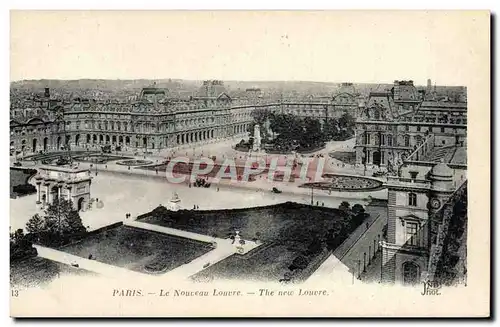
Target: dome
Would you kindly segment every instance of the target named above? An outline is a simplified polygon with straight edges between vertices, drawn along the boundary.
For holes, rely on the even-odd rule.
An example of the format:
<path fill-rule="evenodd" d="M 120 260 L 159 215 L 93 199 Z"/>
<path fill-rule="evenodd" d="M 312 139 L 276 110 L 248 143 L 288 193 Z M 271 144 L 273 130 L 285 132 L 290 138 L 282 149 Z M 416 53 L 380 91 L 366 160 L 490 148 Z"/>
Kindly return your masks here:
<path fill-rule="evenodd" d="M 451 168 L 447 165 L 444 163 L 442 162 L 437 164 L 431 169 L 430 174 L 433 177 L 439 177 L 450 178 L 453 176 L 453 172 Z"/>

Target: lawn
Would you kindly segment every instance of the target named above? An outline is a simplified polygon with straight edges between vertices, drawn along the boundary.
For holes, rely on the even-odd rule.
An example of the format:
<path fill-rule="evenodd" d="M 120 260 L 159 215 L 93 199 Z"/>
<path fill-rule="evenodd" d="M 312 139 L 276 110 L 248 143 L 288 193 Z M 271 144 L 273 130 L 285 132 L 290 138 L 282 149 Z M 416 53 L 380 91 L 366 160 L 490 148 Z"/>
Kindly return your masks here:
<path fill-rule="evenodd" d="M 303 242 L 318 234 L 323 236 L 339 217 L 338 210 L 324 207 L 317 207 L 292 203 L 285 203 L 259 208 L 250 208 L 227 210 L 213 210 L 205 211 L 183 210 L 175 212 L 168 211 L 168 217 L 153 214 L 146 214 L 139 218 L 139 221 L 193 232 L 222 238 L 226 238 L 237 230 L 244 239 L 251 239 L 255 237 L 264 242 L 275 241 L 290 242 Z"/>
<path fill-rule="evenodd" d="M 248 258 L 238 255 L 233 255 L 226 259 L 194 275 L 191 279 L 196 282 L 202 282 L 208 280 L 239 280 L 265 282 L 272 281 L 278 281 L 288 269 L 288 267 L 295 257 L 297 257 L 302 252 L 293 248 L 289 248 L 283 244 L 274 244 L 263 251 L 259 251 L 254 255 L 252 255 Z"/>
<path fill-rule="evenodd" d="M 68 245 L 60 249 L 61 250 L 87 259 L 91 255 L 96 260 L 100 262 L 140 272 L 165 272 L 171 270 L 204 254 L 211 250 L 211 245 L 206 243 L 196 241 L 139 229 L 125 226 L 121 226 L 116 228 L 90 235 L 81 241 L 73 244 Z"/>
<path fill-rule="evenodd" d="M 207 278 L 222 279 L 238 279 L 268 281 L 277 281 L 287 273 L 292 262 L 298 257 L 303 255 L 307 256 L 312 266 L 322 255 L 318 252 L 308 252 L 312 244 L 326 238 L 328 231 L 341 222 L 342 216 L 340 211 L 336 209 L 317 207 L 293 203 L 286 203 L 267 207 L 229 210 L 205 211 L 184 210 L 175 212 L 168 211 L 161 214 L 149 213 L 138 219 L 142 222 L 155 224 L 223 238 L 227 238 L 236 231 L 240 231 L 241 238 L 249 240 L 256 238 L 265 244 L 244 256 L 234 255 L 193 276 L 193 280 L 203 280 Z"/>
<path fill-rule="evenodd" d="M 93 273 L 82 269 L 76 268 L 40 257 L 35 257 L 14 262 L 10 264 L 10 285 L 16 287 L 36 287 L 50 282 L 57 277 L 64 275 L 96 275 Z"/>

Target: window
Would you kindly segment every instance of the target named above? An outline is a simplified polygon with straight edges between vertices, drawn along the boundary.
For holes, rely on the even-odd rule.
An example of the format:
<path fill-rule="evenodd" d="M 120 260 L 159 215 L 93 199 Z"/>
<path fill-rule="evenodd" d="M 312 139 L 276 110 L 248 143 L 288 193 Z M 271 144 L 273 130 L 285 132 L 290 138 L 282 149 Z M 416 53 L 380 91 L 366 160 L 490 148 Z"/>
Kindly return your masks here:
<path fill-rule="evenodd" d="M 389 135 L 388 134 L 387 139 L 388 146 L 392 146 L 393 145 L 392 136 L 393 135 Z"/>
<path fill-rule="evenodd" d="M 385 134 L 382 134 L 381 137 L 381 145 L 385 145 Z"/>
<path fill-rule="evenodd" d="M 417 236 L 418 224 L 414 222 L 407 222 L 406 225 L 406 234 L 407 244 L 413 246 L 418 246 L 418 238 Z"/>
<path fill-rule="evenodd" d="M 441 133 L 444 133 L 445 132 L 445 128 L 443 127 L 441 127 Z"/>
<path fill-rule="evenodd" d="M 418 172 L 414 171 L 410 171 L 409 173 L 411 177 L 412 180 L 415 180 L 418 175 Z"/>
<path fill-rule="evenodd" d="M 409 125 L 405 125 L 405 130 L 408 131 L 409 131 Z"/>
<path fill-rule="evenodd" d="M 410 145 L 410 139 L 409 135 L 405 135 L 404 140 L 406 148 L 407 147 L 411 146 Z"/>
<path fill-rule="evenodd" d="M 420 132 L 421 130 L 421 126 L 417 126 L 417 132 Z"/>
<path fill-rule="evenodd" d="M 417 197 L 415 193 L 409 193 L 408 198 L 408 205 L 411 206 L 417 206 Z"/>
<path fill-rule="evenodd" d="M 415 263 L 411 262 L 405 262 L 403 265 L 403 284 L 405 285 L 412 286 L 418 283 L 419 281 L 419 269 L 417 265 Z"/>
<path fill-rule="evenodd" d="M 366 133 L 364 135 L 364 144 L 370 144 L 370 135 Z"/>

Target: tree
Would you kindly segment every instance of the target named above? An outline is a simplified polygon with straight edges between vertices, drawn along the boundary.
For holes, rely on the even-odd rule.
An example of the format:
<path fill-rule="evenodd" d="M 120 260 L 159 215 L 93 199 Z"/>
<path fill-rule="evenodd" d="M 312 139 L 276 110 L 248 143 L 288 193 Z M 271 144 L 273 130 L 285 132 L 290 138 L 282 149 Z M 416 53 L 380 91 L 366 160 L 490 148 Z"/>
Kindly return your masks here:
<path fill-rule="evenodd" d="M 351 207 L 351 212 L 352 210 L 353 214 L 357 215 L 359 214 L 363 214 L 365 211 L 364 207 L 360 204 L 354 204 L 352 208 Z"/>
<path fill-rule="evenodd" d="M 68 215 L 66 219 L 67 219 L 67 230 L 65 230 L 65 233 L 70 234 L 77 234 L 84 233 L 86 232 L 86 228 L 84 227 L 78 211 L 74 210 L 71 210 Z"/>
<path fill-rule="evenodd" d="M 301 256 L 296 257 L 293 261 L 289 268 L 292 271 L 299 269 L 303 270 L 304 269 L 309 265 L 309 261 L 305 256 L 299 255 Z"/>
<path fill-rule="evenodd" d="M 326 121 L 323 127 L 323 135 L 324 141 L 327 141 L 332 140 L 337 136 L 339 132 L 338 123 L 337 119 L 333 118 L 329 118 L 327 122 Z"/>
<path fill-rule="evenodd" d="M 338 123 L 339 127 L 343 133 L 344 135 L 348 135 L 349 136 L 353 134 L 354 134 L 355 120 L 353 116 L 346 112 L 338 119 Z"/>
<path fill-rule="evenodd" d="M 24 234 L 23 229 L 17 229 L 14 233 L 10 233 L 10 260 L 16 260 L 31 256 L 36 256 L 37 252 L 30 241 L 28 236 Z"/>
<path fill-rule="evenodd" d="M 27 222 L 26 226 L 26 230 L 30 233 L 37 234 L 41 232 L 45 229 L 45 221 L 38 215 L 40 214 L 36 214 Z"/>
<path fill-rule="evenodd" d="M 53 203 L 49 205 L 45 212 L 45 222 L 46 224 L 45 229 L 49 234 L 67 235 L 82 233 L 86 231 L 86 229 L 83 225 L 78 212 L 74 209 L 71 201 L 60 199 L 56 199 Z"/>
<path fill-rule="evenodd" d="M 349 210 L 350 206 L 350 204 L 346 201 L 342 201 L 340 205 L 339 204 L 339 209 L 345 212 L 345 211 Z"/>

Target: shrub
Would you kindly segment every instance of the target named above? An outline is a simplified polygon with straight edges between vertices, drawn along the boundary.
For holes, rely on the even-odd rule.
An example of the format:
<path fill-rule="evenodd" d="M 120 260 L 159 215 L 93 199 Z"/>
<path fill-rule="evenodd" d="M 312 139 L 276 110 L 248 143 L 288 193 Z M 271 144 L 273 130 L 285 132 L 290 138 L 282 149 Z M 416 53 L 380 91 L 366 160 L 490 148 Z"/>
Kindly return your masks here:
<path fill-rule="evenodd" d="M 292 263 L 289 267 L 289 270 L 292 271 L 299 269 L 304 269 L 308 266 L 310 262 L 308 258 L 302 255 L 295 258 Z"/>

